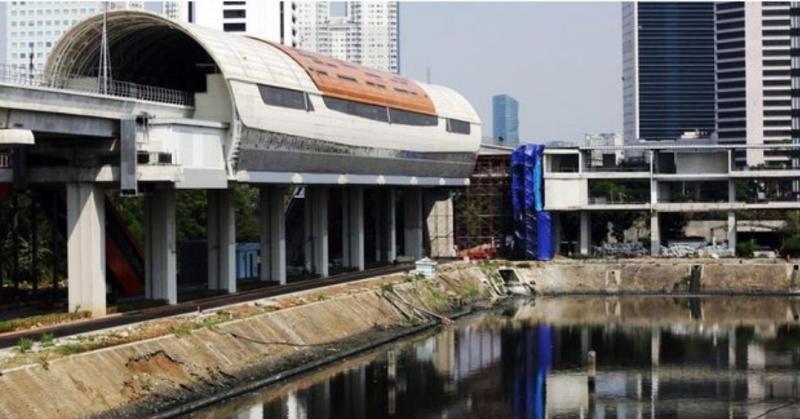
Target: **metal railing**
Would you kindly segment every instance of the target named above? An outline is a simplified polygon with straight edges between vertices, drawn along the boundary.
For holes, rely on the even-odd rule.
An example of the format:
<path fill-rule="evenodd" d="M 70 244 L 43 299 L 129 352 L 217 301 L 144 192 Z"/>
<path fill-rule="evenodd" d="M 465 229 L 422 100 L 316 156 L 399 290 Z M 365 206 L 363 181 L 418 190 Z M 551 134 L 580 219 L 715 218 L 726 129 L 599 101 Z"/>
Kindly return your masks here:
<path fill-rule="evenodd" d="M 0 83 L 5 83 L 24 86 L 43 87 L 64 90 L 83 92 L 155 102 L 187 106 L 194 106 L 194 93 L 162 87 L 144 85 L 125 81 L 109 80 L 105 83 L 101 83 L 97 77 L 91 76 L 75 75 L 67 77 L 47 74 L 43 71 L 17 67 L 5 64 L 0 64 Z"/>

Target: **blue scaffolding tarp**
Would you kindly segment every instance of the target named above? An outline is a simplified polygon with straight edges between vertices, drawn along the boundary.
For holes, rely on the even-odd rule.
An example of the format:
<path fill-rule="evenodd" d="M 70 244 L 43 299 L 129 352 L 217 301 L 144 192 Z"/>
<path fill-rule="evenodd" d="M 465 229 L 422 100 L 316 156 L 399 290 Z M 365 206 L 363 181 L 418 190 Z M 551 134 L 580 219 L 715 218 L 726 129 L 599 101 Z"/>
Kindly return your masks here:
<path fill-rule="evenodd" d="M 511 186 L 512 204 L 514 225 L 515 253 L 517 257 L 541 260 L 550 260 L 553 256 L 552 223 L 550 214 L 544 210 L 543 185 L 543 158 L 544 146 L 537 144 L 527 144 L 518 147 L 512 154 L 511 161 Z"/>

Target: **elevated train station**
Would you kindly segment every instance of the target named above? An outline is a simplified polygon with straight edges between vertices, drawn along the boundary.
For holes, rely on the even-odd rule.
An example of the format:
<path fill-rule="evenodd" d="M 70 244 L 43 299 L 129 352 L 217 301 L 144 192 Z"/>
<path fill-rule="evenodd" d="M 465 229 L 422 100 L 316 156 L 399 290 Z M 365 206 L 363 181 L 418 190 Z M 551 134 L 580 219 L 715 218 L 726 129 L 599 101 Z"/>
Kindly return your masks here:
<path fill-rule="evenodd" d="M 305 265 L 311 273 L 328 276 L 333 246 L 345 267 L 363 271 L 368 256 L 372 262 L 391 263 L 400 257 L 453 256 L 451 188 L 467 186 L 480 143 L 481 129 L 478 115 L 466 99 L 447 87 L 427 84 L 266 41 L 174 21 L 145 11 L 108 11 L 106 25 L 110 78 L 100 68 L 104 18 L 99 14 L 73 26 L 57 43 L 42 74 L 9 67 L 0 77 L 0 152 L 13 150 L 10 167 L 0 168 L 0 182 L 17 190 L 41 186 L 65 188 L 69 311 L 87 310 L 96 315 L 105 315 L 107 286 L 106 190 L 117 189 L 124 195 L 144 195 L 144 290 L 146 297 L 177 303 L 176 190 L 207 190 L 208 289 L 236 292 L 235 211 L 232 189 L 244 185 L 259 187 L 260 279 L 285 284 L 287 275 L 287 233 L 303 228 Z M 287 209 L 298 196 L 304 200 L 303 225 L 287 225 Z M 340 242 L 330 243 L 331 236 L 341 237 Z M 332 235 L 333 224 L 342 230 Z M 332 201 L 341 205 L 333 212 Z M 367 218 L 376 225 L 364 226 Z M 364 249 L 368 241 L 375 249 Z"/>

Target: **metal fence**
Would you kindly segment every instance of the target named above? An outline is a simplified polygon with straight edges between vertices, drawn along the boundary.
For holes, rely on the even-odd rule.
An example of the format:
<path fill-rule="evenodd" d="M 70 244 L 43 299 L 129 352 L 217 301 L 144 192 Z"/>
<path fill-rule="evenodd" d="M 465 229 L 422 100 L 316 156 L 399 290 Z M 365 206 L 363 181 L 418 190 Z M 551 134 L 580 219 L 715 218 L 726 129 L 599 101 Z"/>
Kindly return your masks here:
<path fill-rule="evenodd" d="M 95 76 L 71 76 L 65 77 L 48 74 L 39 70 L 33 70 L 0 63 L 0 83 L 37 87 L 42 87 L 99 94 L 117 97 L 132 98 L 132 99 L 188 106 L 194 106 L 194 94 L 190 92 L 117 80 L 107 80 L 104 84 Z"/>

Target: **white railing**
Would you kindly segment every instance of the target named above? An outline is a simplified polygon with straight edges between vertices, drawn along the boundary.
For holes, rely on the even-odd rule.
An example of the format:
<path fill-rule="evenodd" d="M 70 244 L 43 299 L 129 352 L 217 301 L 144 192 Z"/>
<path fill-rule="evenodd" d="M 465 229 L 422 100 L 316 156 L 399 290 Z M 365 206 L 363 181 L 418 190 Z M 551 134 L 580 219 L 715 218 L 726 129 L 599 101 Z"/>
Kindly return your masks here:
<path fill-rule="evenodd" d="M 42 71 L 16 67 L 0 63 L 0 83 L 6 83 L 25 86 L 42 87 L 84 92 L 156 102 L 188 106 L 193 106 L 194 98 L 193 93 L 179 90 L 115 80 L 109 80 L 104 84 L 95 76 L 68 76 L 68 77 L 49 75 Z"/>

